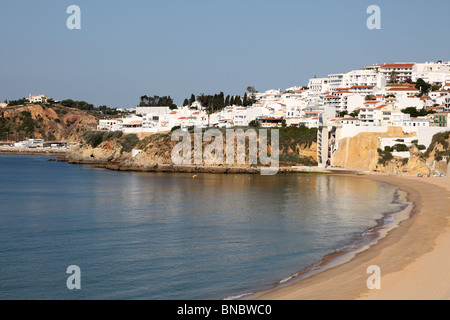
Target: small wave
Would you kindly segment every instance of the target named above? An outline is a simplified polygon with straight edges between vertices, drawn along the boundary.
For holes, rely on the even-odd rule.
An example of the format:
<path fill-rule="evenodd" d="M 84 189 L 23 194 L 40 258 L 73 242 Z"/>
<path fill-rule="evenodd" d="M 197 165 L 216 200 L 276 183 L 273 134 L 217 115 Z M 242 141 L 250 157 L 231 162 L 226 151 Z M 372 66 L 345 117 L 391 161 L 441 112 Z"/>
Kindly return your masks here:
<path fill-rule="evenodd" d="M 299 274 L 295 274 L 288 277 L 284 278 L 278 282 L 280 283 L 278 284 L 282 284 L 291 280 L 297 276 Z"/>
<path fill-rule="evenodd" d="M 246 293 L 244 294 L 232 296 L 229 296 L 229 297 L 222 299 L 226 301 L 232 300 L 236 300 L 240 299 L 244 297 L 253 295 L 255 293 Z"/>

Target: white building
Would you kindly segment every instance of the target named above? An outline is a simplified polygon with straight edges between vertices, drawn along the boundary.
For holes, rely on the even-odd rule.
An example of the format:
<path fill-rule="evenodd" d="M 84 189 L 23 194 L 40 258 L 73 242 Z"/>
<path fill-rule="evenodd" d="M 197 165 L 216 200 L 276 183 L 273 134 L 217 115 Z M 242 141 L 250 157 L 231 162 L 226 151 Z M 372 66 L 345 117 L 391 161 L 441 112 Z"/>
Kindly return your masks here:
<path fill-rule="evenodd" d="M 392 64 L 386 64 L 369 66 L 364 68 L 366 70 L 373 70 L 379 72 L 383 76 L 389 81 L 401 82 L 405 82 L 412 79 L 413 68 L 416 63 L 396 63 Z"/>
<path fill-rule="evenodd" d="M 97 128 L 97 130 L 106 131 L 119 131 L 118 124 L 119 119 L 100 119 Z"/>
<path fill-rule="evenodd" d="M 329 83 L 329 79 L 327 78 L 312 78 L 311 80 L 310 78 L 308 85 L 309 89 L 312 94 L 318 94 L 330 91 Z"/>
<path fill-rule="evenodd" d="M 408 127 L 429 127 L 430 125 L 430 119 L 422 117 L 418 118 L 411 118 L 408 120 L 404 120 L 403 122 L 403 126 Z"/>
<path fill-rule="evenodd" d="M 360 110 L 358 117 L 360 121 L 360 125 L 363 126 L 380 126 L 382 121 L 382 108 L 386 107 L 386 105 L 384 105 L 379 102 L 375 103 L 366 103 L 366 105 L 362 108 Z"/>
<path fill-rule="evenodd" d="M 441 85 L 439 86 L 445 85 L 446 81 L 450 76 L 450 62 L 440 62 L 434 63 L 435 62 L 417 63 L 413 68 L 412 77 L 412 81 L 415 82 L 420 78 L 429 83 L 435 85 Z"/>
<path fill-rule="evenodd" d="M 26 99 L 31 103 L 46 103 L 50 98 L 48 96 L 44 95 L 31 95 Z"/>
<path fill-rule="evenodd" d="M 123 132 L 126 133 L 140 133 L 142 132 L 143 124 L 143 118 L 138 116 L 133 115 L 129 115 L 124 118 L 118 119 L 118 123 L 117 126 L 118 130 Z"/>

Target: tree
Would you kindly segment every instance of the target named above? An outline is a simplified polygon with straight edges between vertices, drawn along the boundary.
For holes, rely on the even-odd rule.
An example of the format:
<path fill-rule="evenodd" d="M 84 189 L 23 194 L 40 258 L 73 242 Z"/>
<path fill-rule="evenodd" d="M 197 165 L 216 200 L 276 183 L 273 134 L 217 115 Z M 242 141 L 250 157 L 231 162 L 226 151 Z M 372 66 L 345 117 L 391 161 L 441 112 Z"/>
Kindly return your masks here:
<path fill-rule="evenodd" d="M 164 97 L 155 96 L 151 97 L 147 96 L 142 96 L 141 99 L 140 106 L 148 106 L 150 107 L 155 106 L 153 107 L 160 106 L 167 106 L 173 109 L 177 107 L 173 100 L 170 96 L 162 96 Z"/>
<path fill-rule="evenodd" d="M 256 91 L 254 87 L 253 86 L 249 86 L 248 88 L 247 86 L 247 90 L 249 94 L 251 99 L 254 99 Z"/>
<path fill-rule="evenodd" d="M 429 114 L 435 113 L 434 111 L 430 110 L 422 109 L 418 110 L 414 107 L 407 107 L 409 108 L 402 109 L 401 112 L 407 114 L 411 114 L 409 115 L 413 118 L 416 118 L 421 116 L 425 116 Z"/>
<path fill-rule="evenodd" d="M 422 96 L 427 95 L 432 86 L 421 78 L 419 78 L 416 83 L 416 89 L 420 90 L 420 92 L 419 96 Z"/>
<path fill-rule="evenodd" d="M 357 118 L 360 112 L 360 109 L 357 109 L 355 110 L 351 113 L 350 114 L 351 117 L 356 118 Z"/>
<path fill-rule="evenodd" d="M 196 98 L 194 94 L 191 94 L 191 98 L 189 100 L 189 105 L 191 106 L 196 100 Z"/>
<path fill-rule="evenodd" d="M 390 76 L 391 80 L 391 83 L 397 83 L 397 79 L 398 73 L 396 71 L 392 71 Z"/>
<path fill-rule="evenodd" d="M 225 98 L 225 106 L 230 106 L 230 95 L 226 95 L 228 96 Z"/>
<path fill-rule="evenodd" d="M 260 126 L 260 125 L 259 121 L 255 120 L 251 120 L 249 123 L 249 127 L 255 128 L 259 128 Z"/>
<path fill-rule="evenodd" d="M 243 100 L 243 106 L 247 106 L 248 104 L 248 100 L 247 91 L 244 95 Z"/>
<path fill-rule="evenodd" d="M 189 103 L 188 99 L 185 99 L 183 103 L 183 106 L 185 106 L 189 105 Z"/>

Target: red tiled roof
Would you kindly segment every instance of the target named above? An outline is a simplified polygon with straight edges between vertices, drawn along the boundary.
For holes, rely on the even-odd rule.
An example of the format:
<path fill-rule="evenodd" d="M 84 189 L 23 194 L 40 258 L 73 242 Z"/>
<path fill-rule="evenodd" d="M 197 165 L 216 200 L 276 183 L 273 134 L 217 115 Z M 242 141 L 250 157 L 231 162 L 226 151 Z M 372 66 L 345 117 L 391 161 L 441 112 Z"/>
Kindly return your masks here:
<path fill-rule="evenodd" d="M 408 87 L 397 87 L 395 88 L 391 88 L 387 90 L 390 91 L 421 91 L 417 89 L 416 88 Z"/>
<path fill-rule="evenodd" d="M 266 118 L 260 118 L 257 120 L 263 120 L 261 121 L 267 120 L 265 121 L 270 120 L 281 120 L 279 121 L 283 120 L 282 118 L 268 117 Z"/>
<path fill-rule="evenodd" d="M 394 64 L 388 64 L 380 65 L 381 68 L 411 68 L 416 64 L 414 63 L 396 63 Z"/>

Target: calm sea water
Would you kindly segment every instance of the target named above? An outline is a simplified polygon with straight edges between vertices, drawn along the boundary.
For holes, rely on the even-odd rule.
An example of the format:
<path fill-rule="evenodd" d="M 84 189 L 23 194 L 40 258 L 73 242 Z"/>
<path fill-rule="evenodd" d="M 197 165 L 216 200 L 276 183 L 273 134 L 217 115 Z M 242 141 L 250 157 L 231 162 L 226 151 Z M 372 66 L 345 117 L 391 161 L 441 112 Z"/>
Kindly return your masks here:
<path fill-rule="evenodd" d="M 400 204 L 393 202 L 396 189 L 370 181 L 346 177 L 305 175 L 260 176 L 256 175 L 199 175 L 194 179 L 191 174 L 168 174 L 121 172 L 57 162 L 48 162 L 48 157 L 0 155 L 0 299 L 219 299 L 264 289 L 321 260 L 325 255 L 351 244 L 366 230 L 374 226 L 384 213 L 398 211 Z M 67 266 L 76 265 L 81 269 L 81 290 L 67 290 Z"/>

